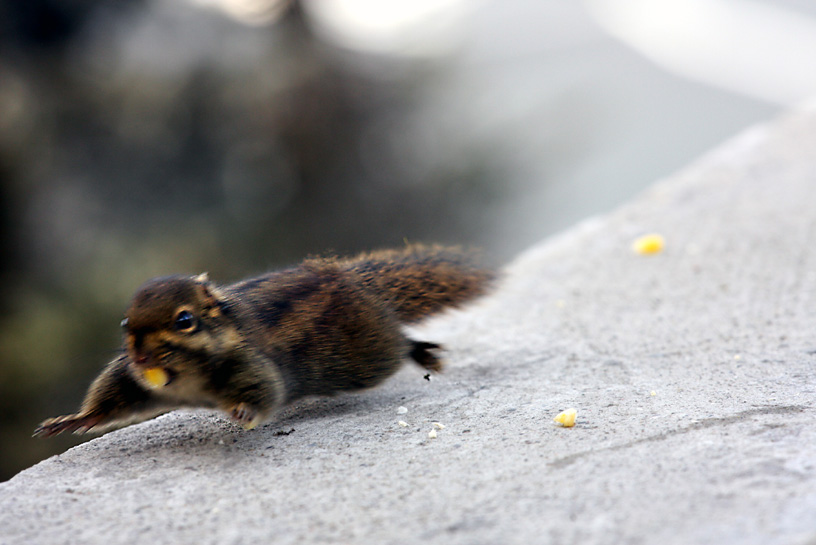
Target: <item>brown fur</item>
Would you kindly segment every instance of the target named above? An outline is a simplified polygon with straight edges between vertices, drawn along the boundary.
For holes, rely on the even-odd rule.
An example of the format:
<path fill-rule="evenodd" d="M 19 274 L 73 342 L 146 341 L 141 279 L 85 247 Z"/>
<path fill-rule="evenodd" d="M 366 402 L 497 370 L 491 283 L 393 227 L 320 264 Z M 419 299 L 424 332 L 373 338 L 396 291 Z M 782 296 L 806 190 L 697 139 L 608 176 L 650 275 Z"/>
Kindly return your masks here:
<path fill-rule="evenodd" d="M 138 290 L 126 312 L 123 354 L 107 366 L 91 386 L 79 413 L 44 421 L 34 434 L 47 436 L 67 431 L 81 433 L 145 419 L 181 406 L 218 407 L 248 429 L 267 419 L 281 406 L 306 395 L 326 395 L 376 386 L 396 371 L 407 357 L 429 370 L 439 371 L 442 364 L 432 351 L 440 346 L 407 338 L 401 327 L 484 294 L 493 279 L 493 273 L 477 265 L 473 256 L 457 249 L 415 245 L 404 249 L 374 252 L 351 258 L 310 258 L 297 267 L 264 275 L 223 287 L 214 286 L 204 275 L 196 277 L 175 276 L 152 279 Z M 167 378 L 166 384 L 151 384 L 143 371 L 159 367 Z"/>

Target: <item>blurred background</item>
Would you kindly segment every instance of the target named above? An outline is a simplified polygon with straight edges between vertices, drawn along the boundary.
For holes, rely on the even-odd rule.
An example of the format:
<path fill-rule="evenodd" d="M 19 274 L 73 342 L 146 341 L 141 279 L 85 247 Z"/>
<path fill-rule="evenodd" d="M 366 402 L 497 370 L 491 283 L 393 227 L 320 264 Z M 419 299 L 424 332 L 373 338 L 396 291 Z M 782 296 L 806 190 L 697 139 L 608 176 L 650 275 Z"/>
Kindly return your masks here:
<path fill-rule="evenodd" d="M 0 216 L 2 243 L 0 317 L 0 480 L 80 441 L 77 437 L 31 440 L 30 433 L 43 418 L 74 411 L 88 384 L 118 347 L 120 316 L 135 288 L 152 275 L 206 272 L 223 283 L 297 261 L 308 253 L 353 252 L 418 240 L 480 246 L 498 263 L 587 216 L 608 211 L 738 131 L 816 93 L 816 4 L 811 0 L 185 0 L 0 0 Z"/>

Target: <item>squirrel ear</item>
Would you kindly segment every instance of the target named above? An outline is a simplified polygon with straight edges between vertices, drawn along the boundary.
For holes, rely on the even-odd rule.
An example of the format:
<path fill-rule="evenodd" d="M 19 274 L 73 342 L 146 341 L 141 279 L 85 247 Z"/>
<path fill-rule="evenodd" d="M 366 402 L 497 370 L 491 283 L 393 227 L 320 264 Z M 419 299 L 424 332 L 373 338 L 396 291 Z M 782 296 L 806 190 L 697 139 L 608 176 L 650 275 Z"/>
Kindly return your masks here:
<path fill-rule="evenodd" d="M 217 307 L 224 298 L 216 286 L 210 281 L 207 273 L 202 273 L 194 277 L 200 297 L 211 307 Z"/>

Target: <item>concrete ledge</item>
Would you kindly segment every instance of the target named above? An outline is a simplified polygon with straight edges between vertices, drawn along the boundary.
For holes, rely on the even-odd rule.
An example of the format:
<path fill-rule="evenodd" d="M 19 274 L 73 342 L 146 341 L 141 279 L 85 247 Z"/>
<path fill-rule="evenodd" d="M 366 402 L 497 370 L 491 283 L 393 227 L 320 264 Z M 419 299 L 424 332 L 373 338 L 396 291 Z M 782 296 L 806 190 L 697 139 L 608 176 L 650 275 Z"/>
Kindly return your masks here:
<path fill-rule="evenodd" d="M 447 374 L 428 383 L 417 368 L 407 367 L 384 387 L 363 394 L 302 402 L 263 428 L 245 433 L 210 412 L 180 412 L 106 435 L 35 466 L 0 486 L 0 543 L 314 543 L 755 543 L 816 544 L 816 333 L 816 108 L 810 107 L 742 135 L 614 213 L 587 222 L 526 252 L 508 267 L 503 288 L 475 306 L 423 325 L 422 336 L 449 346 Z M 666 251 L 654 256 L 635 256 L 628 246 L 637 235 L 654 231 L 666 236 Z M 566 407 L 578 408 L 578 424 L 569 430 L 553 426 L 552 417 Z M 428 437 L 434 421 L 446 424 L 434 440 Z"/>

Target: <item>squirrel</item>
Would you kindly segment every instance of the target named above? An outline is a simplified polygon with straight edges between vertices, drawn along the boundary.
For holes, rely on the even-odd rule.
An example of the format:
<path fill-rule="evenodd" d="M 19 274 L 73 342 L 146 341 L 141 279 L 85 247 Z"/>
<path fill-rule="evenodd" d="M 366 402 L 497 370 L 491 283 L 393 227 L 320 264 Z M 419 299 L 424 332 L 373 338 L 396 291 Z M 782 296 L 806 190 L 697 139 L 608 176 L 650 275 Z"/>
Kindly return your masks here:
<path fill-rule="evenodd" d="M 121 323 L 125 335 L 121 352 L 92 383 L 78 413 L 44 420 L 34 432 L 35 436 L 52 436 L 63 432 L 86 433 L 142 421 L 181 407 L 219 408 L 248 430 L 268 420 L 280 408 L 306 396 L 323 396 L 375 387 L 398 370 L 404 360 L 411 359 L 430 372 L 439 372 L 443 364 L 434 352 L 442 346 L 409 338 L 402 327 L 485 294 L 496 278 L 493 271 L 479 264 L 473 253 L 439 246 L 409 245 L 401 250 L 380 250 L 350 258 L 312 257 L 293 267 L 220 287 L 209 281 L 206 274 L 195 276 L 175 275 L 151 279 L 136 291 Z"/>

